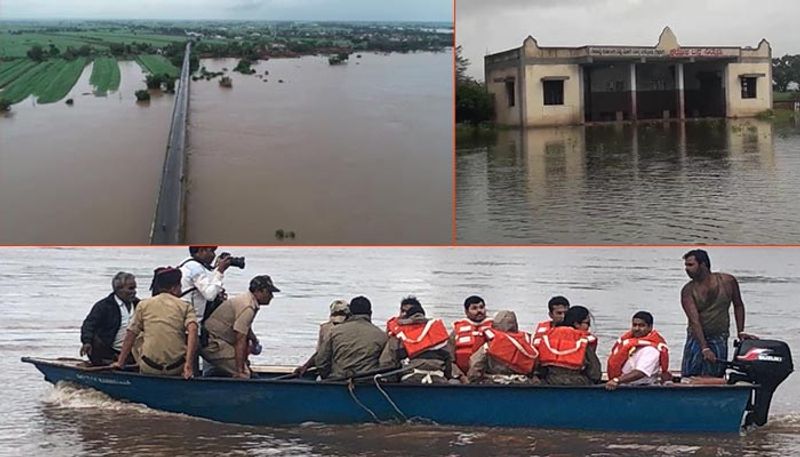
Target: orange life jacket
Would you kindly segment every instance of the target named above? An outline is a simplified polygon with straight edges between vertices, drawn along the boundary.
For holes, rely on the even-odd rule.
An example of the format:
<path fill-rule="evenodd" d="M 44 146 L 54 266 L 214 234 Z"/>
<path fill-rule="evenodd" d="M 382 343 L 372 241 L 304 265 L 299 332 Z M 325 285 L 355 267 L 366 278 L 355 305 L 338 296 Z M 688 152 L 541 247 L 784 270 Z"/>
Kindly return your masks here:
<path fill-rule="evenodd" d="M 535 337 L 539 337 L 543 335 L 552 328 L 552 321 L 548 320 L 547 321 L 543 321 L 538 323 L 535 329 L 533 334 Z"/>
<path fill-rule="evenodd" d="M 469 359 L 485 342 L 484 330 L 492 328 L 493 319 L 487 318 L 482 321 L 477 323 L 468 319 L 464 319 L 454 322 L 453 326 L 455 335 L 455 364 L 466 374 L 469 369 Z"/>
<path fill-rule="evenodd" d="M 447 329 L 443 322 L 439 319 L 429 319 L 426 323 L 398 324 L 398 330 L 395 336 L 401 341 L 405 349 L 409 359 L 429 350 L 439 349 L 446 346 L 449 336 Z"/>
<path fill-rule="evenodd" d="M 596 345 L 597 339 L 587 331 L 580 330 L 567 326 L 558 326 L 551 329 L 543 335 L 534 338 L 534 345 L 539 352 L 539 361 L 542 366 L 555 366 L 575 370 L 583 369 L 586 350 L 589 345 Z"/>
<path fill-rule="evenodd" d="M 657 331 L 653 330 L 647 336 L 640 338 L 634 338 L 631 331 L 629 331 L 622 335 L 615 343 L 609 356 L 607 367 L 608 378 L 621 377 L 623 366 L 628 359 L 639 347 L 648 346 L 658 349 L 660 356 L 660 365 L 662 373 L 669 373 L 669 357 L 668 348 L 665 340 Z"/>
<path fill-rule="evenodd" d="M 487 351 L 488 355 L 501 362 L 516 373 L 526 375 L 532 372 L 539 353 L 533 345 L 531 335 L 526 332 L 506 332 L 495 329 L 488 329 L 484 331 L 487 341 Z"/>
<path fill-rule="evenodd" d="M 395 336 L 399 330 L 399 324 L 397 323 L 398 317 L 399 316 L 394 316 L 387 321 L 386 326 L 386 332 L 391 336 Z"/>

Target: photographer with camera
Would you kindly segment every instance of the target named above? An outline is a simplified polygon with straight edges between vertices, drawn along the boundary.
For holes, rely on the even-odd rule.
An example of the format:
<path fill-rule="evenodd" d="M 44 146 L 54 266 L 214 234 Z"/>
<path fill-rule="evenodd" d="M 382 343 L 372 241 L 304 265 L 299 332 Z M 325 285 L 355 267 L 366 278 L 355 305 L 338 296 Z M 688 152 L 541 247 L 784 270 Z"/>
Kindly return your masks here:
<path fill-rule="evenodd" d="M 215 253 L 217 246 L 189 246 L 190 257 L 179 264 L 179 268 L 182 274 L 181 285 L 181 299 L 191 304 L 194 308 L 200 324 L 199 328 L 201 333 L 201 345 L 205 340 L 202 329 L 205 319 L 213 312 L 215 308 L 227 298 L 223 284 L 224 273 L 231 265 L 243 269 L 246 261 L 243 257 L 233 257 L 227 253 L 221 253 L 218 258 Z M 215 258 L 217 258 L 215 266 L 213 263 Z M 199 364 L 196 369 L 200 369 Z"/>

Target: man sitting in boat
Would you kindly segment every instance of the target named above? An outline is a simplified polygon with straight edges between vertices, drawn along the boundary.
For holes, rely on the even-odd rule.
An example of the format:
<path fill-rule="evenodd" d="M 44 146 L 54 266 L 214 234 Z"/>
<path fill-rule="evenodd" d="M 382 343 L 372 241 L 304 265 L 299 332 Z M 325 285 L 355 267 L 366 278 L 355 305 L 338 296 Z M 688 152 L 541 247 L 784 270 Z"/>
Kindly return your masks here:
<path fill-rule="evenodd" d="M 597 340 L 589 331 L 591 320 L 589 310 L 582 306 L 574 306 L 567 311 L 563 321 L 543 335 L 535 337 L 534 345 L 539 352 L 539 362 L 544 369 L 542 374 L 544 383 L 554 385 L 590 385 L 599 383 L 602 375 L 602 368 L 596 353 Z"/>
<path fill-rule="evenodd" d="M 337 325 L 331 330 L 329 338 L 323 343 L 315 360 L 320 375 L 323 379 L 330 378 L 343 380 L 366 373 L 375 372 L 379 367 L 379 358 L 388 338 L 386 333 L 371 322 L 371 302 L 364 296 L 354 297 L 350 302 L 350 316 L 342 323 Z"/>
<path fill-rule="evenodd" d="M 410 305 L 401 318 L 397 320 L 397 332 L 390 337 L 380 358 L 380 368 L 407 368 L 408 371 L 401 376 L 401 382 L 416 383 L 446 383 L 452 376 L 451 368 L 452 364 L 452 359 L 447 328 L 441 319 L 430 319 L 425 316 L 425 312 L 420 302 L 414 297 L 407 297 L 403 300 Z"/>
<path fill-rule="evenodd" d="M 614 345 L 608 360 L 607 371 L 609 379 L 605 386 L 607 390 L 615 390 L 620 384 L 635 385 L 648 385 L 672 379 L 669 370 L 669 351 L 665 339 L 653 327 L 653 316 L 649 312 L 639 311 L 633 315 L 631 329 L 620 337 Z"/>
<path fill-rule="evenodd" d="M 227 299 L 208 315 L 203 324 L 208 334 L 208 344 L 200 350 L 203 358 L 211 367 L 203 372 L 207 376 L 229 376 L 246 379 L 251 377 L 248 361 L 248 355 L 251 351 L 250 340 L 258 344 L 252 329 L 252 324 L 261 306 L 267 306 L 272 301 L 273 293 L 281 291 L 273 283 L 270 277 L 266 275 L 259 275 L 251 279 L 248 292 Z"/>
<path fill-rule="evenodd" d="M 181 273 L 179 269 L 167 267 L 156 269 L 151 286 L 154 296 L 139 303 L 128 328 L 118 359 L 111 366 L 117 369 L 123 367 L 138 334 L 143 334 L 139 364 L 139 372 L 148 374 L 171 375 L 182 375 L 186 380 L 193 376 L 193 362 L 198 343 L 197 319 L 193 306 L 179 298 L 181 291 Z"/>
<path fill-rule="evenodd" d="M 485 301 L 479 296 L 474 295 L 467 298 L 464 302 L 465 319 L 459 320 L 453 323 L 453 330 L 450 336 L 450 346 L 454 349 L 453 360 L 454 358 L 453 376 L 460 379 L 464 383 L 468 382 L 467 374 L 470 368 L 470 357 L 486 342 L 484 331 L 492 327 L 492 318 L 487 318 Z"/>
<path fill-rule="evenodd" d="M 387 334 L 391 336 L 397 333 L 398 327 L 397 321 L 402 318 L 405 313 L 413 304 L 413 303 L 405 299 L 401 301 L 400 310 L 399 314 L 390 318 L 386 324 L 386 330 Z"/>
<path fill-rule="evenodd" d="M 330 337 L 330 333 L 334 326 L 344 322 L 350 314 L 349 304 L 344 300 L 334 300 L 330 305 L 330 312 L 329 319 L 320 325 L 317 343 L 315 353 L 311 355 L 305 363 L 294 370 L 295 375 L 302 376 L 311 368 L 316 366 L 315 359 L 319 353 L 321 348 L 325 341 Z"/>
<path fill-rule="evenodd" d="M 125 272 L 119 272 L 112 278 L 112 292 L 107 296 L 94 304 L 81 326 L 81 338 L 82 346 L 80 350 L 80 356 L 87 355 L 93 365 L 106 365 L 115 361 L 120 352 L 130 319 L 139 300 L 136 296 L 136 281 L 133 274 Z M 131 357 L 127 362 L 135 363 Z"/>
<path fill-rule="evenodd" d="M 570 306 L 568 299 L 562 296 L 553 296 L 548 302 L 548 314 L 550 320 L 539 322 L 534 331 L 534 337 L 540 336 L 544 334 L 559 323 L 563 321 L 566 312 Z"/>
<path fill-rule="evenodd" d="M 519 332 L 516 314 L 511 311 L 500 311 L 494 316 L 492 328 L 484 331 L 487 342 L 471 356 L 468 377 L 470 382 L 507 384 L 539 382 L 533 376 L 534 367 L 538 357 L 538 351 L 533 347 L 532 338 L 528 332 Z"/>

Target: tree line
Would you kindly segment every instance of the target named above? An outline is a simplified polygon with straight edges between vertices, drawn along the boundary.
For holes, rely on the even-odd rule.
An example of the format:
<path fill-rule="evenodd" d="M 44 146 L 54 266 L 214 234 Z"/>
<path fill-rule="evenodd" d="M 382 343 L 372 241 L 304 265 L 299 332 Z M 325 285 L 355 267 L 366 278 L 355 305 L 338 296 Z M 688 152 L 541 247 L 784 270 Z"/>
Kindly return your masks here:
<path fill-rule="evenodd" d="M 491 120 L 494 112 L 493 99 L 486 89 L 485 85 L 466 74 L 470 61 L 462 55 L 462 48 L 459 44 L 456 48 L 456 123 L 477 125 Z"/>
<path fill-rule="evenodd" d="M 787 54 L 782 57 L 772 59 L 773 87 L 775 91 L 781 92 L 785 92 L 789 90 L 789 84 L 794 83 L 800 85 L 800 55 L 791 55 Z"/>

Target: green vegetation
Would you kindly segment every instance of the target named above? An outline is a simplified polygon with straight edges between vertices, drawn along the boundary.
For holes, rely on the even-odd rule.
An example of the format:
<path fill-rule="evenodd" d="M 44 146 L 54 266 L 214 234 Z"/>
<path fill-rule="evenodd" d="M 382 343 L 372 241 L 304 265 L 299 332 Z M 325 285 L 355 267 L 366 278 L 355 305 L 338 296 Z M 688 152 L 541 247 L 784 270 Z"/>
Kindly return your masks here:
<path fill-rule="evenodd" d="M 104 94 L 109 91 L 116 91 L 119 87 L 121 78 L 119 66 L 115 58 L 107 57 L 100 57 L 95 59 L 89 84 L 93 85 L 97 93 Z"/>
<path fill-rule="evenodd" d="M 796 114 L 793 110 L 785 109 L 770 109 L 761 112 L 756 115 L 756 119 L 772 121 L 774 124 L 779 124 L 793 122 L 795 121 Z"/>
<path fill-rule="evenodd" d="M 800 91 L 788 91 L 784 92 L 773 92 L 773 101 L 789 101 L 800 100 Z"/>
<path fill-rule="evenodd" d="M 240 59 L 233 71 L 239 72 L 243 74 L 254 74 L 256 71 L 250 67 L 254 63 L 249 59 Z"/>
<path fill-rule="evenodd" d="M 150 100 L 150 96 L 149 91 L 145 89 L 135 90 L 135 95 L 137 99 L 137 101 L 148 101 Z"/>
<path fill-rule="evenodd" d="M 29 69 L 17 78 L 0 92 L 0 98 L 12 104 L 18 103 L 26 98 L 33 93 L 36 88 L 40 86 L 47 76 L 52 67 L 57 63 L 53 61 L 49 61 L 40 63 Z"/>
<path fill-rule="evenodd" d="M 787 55 L 780 58 L 772 58 L 773 85 L 773 89 L 778 92 L 786 92 L 791 83 L 800 84 L 800 55 Z"/>
<path fill-rule="evenodd" d="M 80 58 L 73 61 L 58 61 L 62 64 L 56 73 L 52 70 L 48 72 L 48 76 L 55 75 L 46 79 L 41 83 L 46 87 L 42 88 L 37 87 L 34 94 L 38 96 L 37 103 L 53 103 L 65 97 L 77 81 L 87 63 L 86 58 Z"/>
<path fill-rule="evenodd" d="M 17 59 L 17 60 L 3 64 L 0 68 L 0 88 L 4 87 L 13 81 L 18 77 L 38 64 L 28 59 Z"/>
<path fill-rule="evenodd" d="M 30 95 L 36 95 L 38 103 L 51 103 L 57 101 L 66 96 L 77 80 L 87 62 L 83 57 L 72 61 L 61 59 L 55 59 L 39 63 L 29 68 L 10 83 L 0 94 L 0 98 L 12 104 L 20 102 Z"/>
<path fill-rule="evenodd" d="M 178 68 L 174 65 L 165 57 L 158 55 L 141 55 L 136 58 L 137 63 L 145 70 L 154 75 L 166 75 L 174 79 L 178 77 L 180 72 Z"/>
<path fill-rule="evenodd" d="M 491 120 L 493 116 L 493 100 L 483 84 L 466 75 L 466 71 L 470 63 L 468 59 L 464 58 L 461 54 L 461 46 L 456 47 L 456 122 L 477 125 Z"/>

